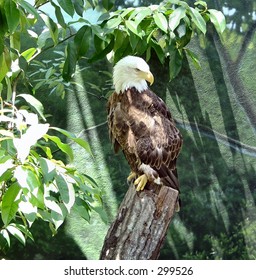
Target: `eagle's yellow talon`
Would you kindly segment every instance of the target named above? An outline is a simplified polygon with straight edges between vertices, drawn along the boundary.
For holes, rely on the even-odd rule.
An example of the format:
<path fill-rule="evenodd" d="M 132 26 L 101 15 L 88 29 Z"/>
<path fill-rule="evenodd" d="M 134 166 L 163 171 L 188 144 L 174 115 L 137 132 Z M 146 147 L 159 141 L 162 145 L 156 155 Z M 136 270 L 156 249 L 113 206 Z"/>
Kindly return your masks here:
<path fill-rule="evenodd" d="M 136 191 L 142 191 L 144 188 L 148 180 L 147 176 L 144 174 L 140 176 L 135 180 L 134 185 L 137 185 Z"/>
<path fill-rule="evenodd" d="M 128 183 L 129 182 L 133 180 L 135 177 L 136 179 L 137 174 L 136 173 L 132 171 L 127 178 Z"/>

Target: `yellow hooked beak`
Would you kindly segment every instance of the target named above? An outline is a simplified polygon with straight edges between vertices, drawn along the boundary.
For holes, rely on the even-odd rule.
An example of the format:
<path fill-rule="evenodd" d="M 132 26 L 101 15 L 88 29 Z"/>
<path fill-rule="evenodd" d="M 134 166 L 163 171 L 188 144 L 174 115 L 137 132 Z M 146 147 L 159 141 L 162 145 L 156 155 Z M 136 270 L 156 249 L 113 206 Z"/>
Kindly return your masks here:
<path fill-rule="evenodd" d="M 147 81 L 151 84 L 149 85 L 152 85 L 154 81 L 154 77 L 152 73 L 150 71 L 148 72 L 142 72 L 142 77 Z"/>

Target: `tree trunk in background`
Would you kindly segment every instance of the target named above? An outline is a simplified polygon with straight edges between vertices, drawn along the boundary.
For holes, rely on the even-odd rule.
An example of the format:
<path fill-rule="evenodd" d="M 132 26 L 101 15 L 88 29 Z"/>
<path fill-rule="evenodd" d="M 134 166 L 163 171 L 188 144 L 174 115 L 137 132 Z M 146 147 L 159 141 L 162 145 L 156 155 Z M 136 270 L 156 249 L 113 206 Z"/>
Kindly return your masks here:
<path fill-rule="evenodd" d="M 116 220 L 112 224 L 105 239 L 101 254 L 100 259 L 109 260 L 119 259 L 122 260 L 134 260 L 157 259 L 159 256 L 161 246 L 165 238 L 168 227 L 175 212 L 175 207 L 178 195 L 178 191 L 165 186 L 152 188 L 152 190 L 145 189 L 144 191 L 138 192 L 135 190 L 135 186 L 131 184 L 119 209 Z"/>

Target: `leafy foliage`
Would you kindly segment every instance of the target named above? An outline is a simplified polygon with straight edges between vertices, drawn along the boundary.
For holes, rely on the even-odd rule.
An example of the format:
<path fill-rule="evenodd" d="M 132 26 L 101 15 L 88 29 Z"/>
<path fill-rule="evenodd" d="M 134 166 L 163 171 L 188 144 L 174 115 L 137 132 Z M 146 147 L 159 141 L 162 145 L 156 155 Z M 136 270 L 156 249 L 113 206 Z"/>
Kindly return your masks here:
<path fill-rule="evenodd" d="M 159 5 L 154 5 L 147 7 L 142 7 L 122 9 L 112 12 L 102 12 L 96 24 L 86 22 L 77 33 L 74 40 L 76 44 L 68 44 L 67 57 L 64 68 L 63 76 L 65 80 L 70 80 L 74 73 L 76 60 L 88 53 L 89 47 L 88 43 L 78 44 L 76 42 L 83 42 L 87 37 L 87 43 L 90 37 L 94 44 L 95 52 L 88 58 L 91 63 L 104 57 L 111 52 L 113 52 L 114 62 L 116 62 L 125 55 L 134 54 L 145 57 L 149 60 L 153 51 L 157 54 L 159 61 L 163 64 L 167 58 L 169 61 L 169 74 L 170 80 L 177 76 L 182 66 L 182 61 L 185 53 L 191 58 L 198 68 L 200 65 L 195 54 L 187 49 L 188 44 L 195 33 L 200 34 L 206 34 L 207 26 L 207 22 L 211 21 L 220 35 L 223 32 L 226 26 L 224 15 L 219 11 L 212 9 L 208 9 L 207 4 L 203 1 L 199 1 L 195 2 L 195 7 L 191 7 L 184 1 L 173 0 L 166 1 Z"/>
<path fill-rule="evenodd" d="M 198 58 L 187 46 L 194 34 L 205 34 L 210 21 L 221 34 L 225 28 L 225 18 L 221 12 L 208 8 L 204 1 L 197 1 L 192 8 L 184 1 L 174 0 L 164 1 L 161 5 L 114 10 L 114 1 L 80 1 L 62 0 L 54 1 L 36 0 L 33 5 L 24 0 L 0 0 L 0 127 L 0 155 L 0 205 L 1 219 L 0 223 L 1 247 L 10 246 L 10 235 L 15 237 L 24 245 L 27 237 L 33 239 L 30 229 L 35 220 L 39 218 L 49 223 L 51 229 L 54 234 L 71 211 L 77 211 L 84 219 L 89 220 L 91 210 L 101 212 L 95 203 L 101 205 L 101 191 L 93 179 L 86 174 L 82 174 L 66 163 L 65 158 L 72 163 L 73 155 L 72 147 L 63 140 L 67 139 L 82 147 L 87 153 L 91 153 L 89 144 L 68 131 L 50 126 L 44 113 L 42 103 L 34 97 L 39 88 L 46 87 L 48 94 L 56 93 L 64 97 L 66 88 L 72 83 L 72 78 L 75 73 L 77 60 L 85 58 L 92 63 L 113 52 L 114 63 L 127 54 L 144 55 L 148 61 L 153 50 L 162 64 L 169 60 L 169 78 L 173 79 L 180 71 L 185 52 L 191 58 L 196 67 L 201 67 Z M 92 22 L 83 18 L 85 10 L 96 8 L 99 15 L 97 21 Z M 54 61 L 40 61 L 40 56 L 51 47 L 57 55 Z M 56 20 L 41 10 L 44 5 L 51 5 L 55 12 Z M 58 50 L 58 45 L 67 42 L 65 54 Z M 64 15 L 64 11 L 68 16 L 77 18 L 69 22 Z M 44 24 L 44 29 L 38 32 L 36 28 L 40 24 Z M 24 40 L 30 40 L 30 47 L 26 47 Z M 79 22 L 81 26 L 77 32 L 75 28 Z M 41 74 L 38 80 L 33 79 L 37 74 Z M 22 92 L 26 86 L 26 93 Z"/>
<path fill-rule="evenodd" d="M 54 235 L 72 210 L 76 212 L 88 222 L 90 218 L 90 212 L 94 210 L 102 214 L 102 192 L 95 181 L 88 175 L 79 172 L 66 162 L 71 163 L 74 157 L 72 148 L 66 141 L 77 144 L 92 156 L 89 144 L 84 140 L 63 129 L 50 126 L 44 113 L 43 104 L 33 95 L 43 84 L 63 96 L 66 83 L 62 84 L 63 80 L 56 70 L 61 68 L 61 61 L 48 67 L 50 63 L 37 61 L 36 58 L 41 52 L 49 47 L 49 38 L 52 43 L 50 47 L 55 48 L 59 42 L 60 35 L 57 24 L 48 16 L 43 13 L 39 13 L 38 8 L 48 1 L 36 1 L 34 6 L 23 0 L 17 1 L 0 1 L 1 28 L 0 35 L 0 66 L 1 70 L 0 79 L 0 211 L 1 215 L 0 224 L 0 251 L 11 245 L 11 235 L 25 245 L 27 237 L 33 240 L 30 228 L 38 218 L 48 223 Z M 61 14 L 61 8 L 70 13 L 70 1 L 59 1 L 60 7 L 54 4 L 57 12 Z M 33 75 L 28 69 L 37 66 L 37 71 L 44 74 L 44 79 L 33 81 Z M 34 27 L 37 22 L 43 22 L 47 29 L 41 35 L 35 34 Z M 31 42 L 29 49 L 23 48 L 28 44 L 23 44 L 23 38 L 28 38 Z M 20 85 L 26 85 L 27 93 L 23 93 L 24 87 Z"/>
<path fill-rule="evenodd" d="M 56 149 L 60 150 L 62 153 L 72 160 L 73 158 L 73 152 L 70 146 L 62 141 L 59 136 L 51 135 L 53 131 L 57 131 L 72 141 L 84 148 L 86 152 L 90 153 L 90 148 L 87 142 L 78 138 L 68 131 L 58 128 L 50 127 L 48 123 L 39 123 L 38 115 L 23 109 L 18 110 L 14 105 L 4 102 L 1 109 L 1 145 L 0 149 L 1 157 L 0 162 L 1 206 L 1 216 L 2 220 L 1 233 L 10 246 L 10 241 L 9 234 L 13 235 L 24 244 L 26 237 L 33 238 L 29 231 L 29 229 L 38 217 L 48 222 L 54 235 L 72 209 L 77 212 L 88 221 L 92 208 L 92 203 L 96 200 L 101 201 L 101 193 L 93 179 L 86 175 L 80 173 L 75 169 L 54 158 L 53 154 Z M 31 95 L 22 94 L 17 96 L 17 100 L 20 96 L 30 102 L 29 104 L 42 114 L 42 104 Z"/>

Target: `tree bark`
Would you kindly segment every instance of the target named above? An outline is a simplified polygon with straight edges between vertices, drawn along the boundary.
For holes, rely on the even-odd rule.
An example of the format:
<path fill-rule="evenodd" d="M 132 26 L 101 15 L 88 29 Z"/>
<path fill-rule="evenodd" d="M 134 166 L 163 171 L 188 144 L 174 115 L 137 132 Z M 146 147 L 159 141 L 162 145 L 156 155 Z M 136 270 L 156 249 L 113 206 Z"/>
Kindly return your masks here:
<path fill-rule="evenodd" d="M 119 259 L 120 260 L 133 260 L 158 259 L 160 252 L 161 246 L 165 238 L 168 227 L 174 214 L 176 204 L 178 196 L 178 191 L 165 186 L 160 187 L 158 186 L 151 187 L 151 189 L 146 189 L 140 192 L 135 191 L 135 186 L 131 184 L 121 204 L 116 218 L 110 228 L 105 239 L 101 254 L 100 259 L 109 260 Z"/>

